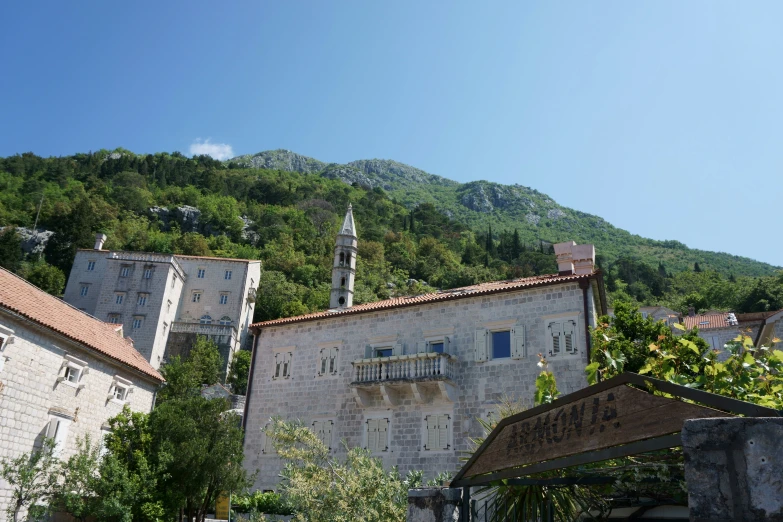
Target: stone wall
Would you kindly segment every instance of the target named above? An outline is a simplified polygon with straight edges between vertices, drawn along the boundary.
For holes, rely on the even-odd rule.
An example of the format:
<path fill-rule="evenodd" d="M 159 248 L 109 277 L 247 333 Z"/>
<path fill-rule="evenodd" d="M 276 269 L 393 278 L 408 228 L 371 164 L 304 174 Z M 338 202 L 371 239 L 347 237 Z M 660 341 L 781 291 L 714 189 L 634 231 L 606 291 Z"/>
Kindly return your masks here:
<path fill-rule="evenodd" d="M 442 471 L 455 472 L 461 465 L 459 457 L 471 447 L 468 437 L 483 434 L 477 418 L 487 418 L 504 396 L 521 399 L 527 407 L 532 405 L 536 378 L 540 371 L 538 354 L 547 352 L 548 340 L 545 318 L 568 316 L 576 317 L 578 354 L 549 358 L 549 369 L 555 373 L 560 393 L 567 394 L 586 386 L 584 368 L 587 362 L 583 292 L 576 283 L 570 283 L 362 314 L 350 315 L 263 329 L 256 350 L 251 394 L 248 398 L 248 417 L 246 423 L 245 462 L 250 473 L 259 470 L 254 489 L 273 489 L 279 480 L 281 461 L 274 455 L 264 451 L 265 438 L 261 431 L 273 415 L 302 420 L 309 425 L 314 421 L 329 420 L 333 421 L 331 446 L 335 455 L 343 456 L 341 438 L 351 447 L 366 446 L 366 420 L 376 418 L 389 418 L 389 450 L 377 454 L 388 468 L 396 464 L 402 473 L 416 469 L 423 470 L 428 478 Z M 391 340 L 402 343 L 406 353 L 416 352 L 417 343 L 437 335 L 450 337 L 449 351 L 458 357 L 451 395 L 435 393 L 419 398 L 403 387 L 397 390 L 399 402 L 391 407 L 377 391 L 365 397 L 367 406 L 359 404 L 350 385 L 354 378 L 352 362 L 366 357 L 366 346 L 379 340 Z M 477 328 L 499 328 L 511 324 L 525 325 L 527 357 L 518 360 L 508 358 L 481 362 L 474 361 L 475 333 Z M 429 451 L 423 448 L 424 417 L 429 414 L 447 414 L 451 416 L 451 443 L 449 450 Z M 338 371 L 334 376 L 318 376 L 320 347 L 339 346 Z M 293 353 L 291 378 L 273 378 L 275 353 Z M 593 298 L 590 290 L 588 320 L 594 324 Z"/>
<path fill-rule="evenodd" d="M 152 408 L 157 382 L 125 366 L 25 321 L 18 320 L 4 313 L 0 317 L 0 326 L 13 331 L 12 342 L 8 343 L 0 354 L 4 361 L 0 375 L 0 459 L 12 459 L 31 450 L 41 443 L 45 435 L 51 410 L 71 419 L 61 457 L 66 459 L 75 452 L 77 439 L 89 435 L 96 441 L 102 438 L 101 428 L 107 420 L 121 411 L 123 403 L 107 399 L 116 375 L 131 381 L 134 387 L 127 400 L 132 410 L 147 412 Z M 66 353 L 88 363 L 89 371 L 80 379 L 86 386 L 81 389 L 70 383 L 56 382 Z M 9 496 L 8 486 L 0 478 L 0 512 L 4 512 Z"/>
<path fill-rule="evenodd" d="M 685 421 L 682 435 L 691 522 L 768 521 L 783 521 L 783 515 L 783 446 L 779 443 L 783 438 L 783 418 L 732 418 L 695 419 Z"/>

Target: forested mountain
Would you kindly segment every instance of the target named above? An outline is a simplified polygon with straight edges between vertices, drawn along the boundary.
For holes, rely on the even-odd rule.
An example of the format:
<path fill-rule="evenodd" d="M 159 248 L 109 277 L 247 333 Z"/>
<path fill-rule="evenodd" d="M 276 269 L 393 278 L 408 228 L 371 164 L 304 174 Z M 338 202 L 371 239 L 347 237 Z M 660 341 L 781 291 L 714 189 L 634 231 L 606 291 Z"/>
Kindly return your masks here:
<path fill-rule="evenodd" d="M 328 304 L 334 238 L 348 203 L 352 202 L 360 240 L 355 303 L 495 280 L 557 271 L 550 243 L 569 239 L 596 244 L 611 296 L 650 304 L 660 303 L 686 310 L 688 305 L 751 311 L 783 308 L 783 281 L 769 265 L 734 256 L 690 250 L 678 243 L 648 241 L 616 229 L 599 218 L 561 207 L 546 196 L 528 188 L 480 182 L 460 184 L 393 161 L 372 160 L 340 165 L 326 164 L 285 151 L 274 151 L 222 162 L 203 156 L 188 158 L 177 152 L 140 155 L 122 149 L 44 159 L 31 153 L 0 158 L 0 228 L 0 264 L 54 294 L 60 293 L 77 248 L 92 248 L 96 231 L 109 235 L 105 248 L 261 259 L 263 266 L 256 320 L 271 319 L 325 308 Z M 54 232 L 42 256 L 22 254 L 20 233 L 13 227 L 32 227 L 37 220 L 38 228 Z"/>

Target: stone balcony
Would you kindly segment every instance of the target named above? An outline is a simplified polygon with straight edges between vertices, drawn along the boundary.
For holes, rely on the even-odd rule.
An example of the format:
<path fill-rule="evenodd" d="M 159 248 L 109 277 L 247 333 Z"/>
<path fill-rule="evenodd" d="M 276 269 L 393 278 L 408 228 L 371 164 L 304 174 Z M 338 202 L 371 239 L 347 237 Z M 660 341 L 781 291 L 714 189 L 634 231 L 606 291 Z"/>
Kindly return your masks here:
<path fill-rule="evenodd" d="M 373 395 L 378 395 L 387 406 L 397 406 L 409 393 L 417 403 L 428 403 L 438 398 L 453 403 L 455 396 L 454 380 L 458 367 L 458 361 L 455 356 L 444 353 L 420 353 L 377 358 L 361 359 L 352 362 L 354 372 L 351 387 L 353 394 L 360 406 L 367 407 L 373 403 Z"/>

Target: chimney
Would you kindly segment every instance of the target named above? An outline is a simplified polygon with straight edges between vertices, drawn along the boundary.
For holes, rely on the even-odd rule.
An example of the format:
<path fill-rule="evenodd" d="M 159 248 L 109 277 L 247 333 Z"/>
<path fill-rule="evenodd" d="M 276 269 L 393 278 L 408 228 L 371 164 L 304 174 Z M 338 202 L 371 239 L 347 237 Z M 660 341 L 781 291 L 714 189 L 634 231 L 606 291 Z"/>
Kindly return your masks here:
<path fill-rule="evenodd" d="M 579 275 L 592 274 L 594 270 L 595 249 L 593 244 L 587 244 L 585 245 L 575 245 L 571 247 L 572 260 L 574 268 L 574 274 Z"/>
<path fill-rule="evenodd" d="M 107 238 L 106 234 L 101 233 L 97 233 L 99 234 L 96 234 L 96 238 L 94 248 L 96 250 L 102 250 L 104 244 Z"/>
<path fill-rule="evenodd" d="M 558 267 L 559 275 L 572 275 L 574 272 L 574 266 L 573 262 L 572 249 L 577 244 L 571 240 L 570 242 L 559 243 L 553 245 L 555 251 Z"/>

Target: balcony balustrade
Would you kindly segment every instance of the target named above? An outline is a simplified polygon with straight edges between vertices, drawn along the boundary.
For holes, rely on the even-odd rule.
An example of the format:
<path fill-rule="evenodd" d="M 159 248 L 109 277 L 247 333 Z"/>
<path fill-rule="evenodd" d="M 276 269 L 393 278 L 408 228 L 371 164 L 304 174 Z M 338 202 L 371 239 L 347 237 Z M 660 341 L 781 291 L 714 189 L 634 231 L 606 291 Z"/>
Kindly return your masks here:
<path fill-rule="evenodd" d="M 354 384 L 399 381 L 454 379 L 456 371 L 456 357 L 442 353 L 420 353 L 414 354 L 356 360 L 352 363 L 354 368 Z"/>

